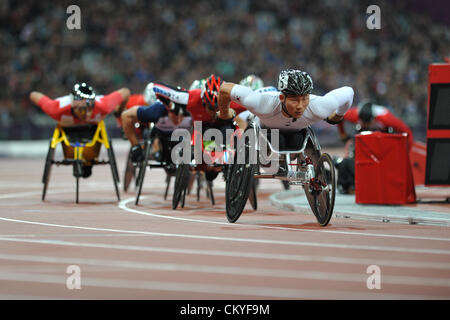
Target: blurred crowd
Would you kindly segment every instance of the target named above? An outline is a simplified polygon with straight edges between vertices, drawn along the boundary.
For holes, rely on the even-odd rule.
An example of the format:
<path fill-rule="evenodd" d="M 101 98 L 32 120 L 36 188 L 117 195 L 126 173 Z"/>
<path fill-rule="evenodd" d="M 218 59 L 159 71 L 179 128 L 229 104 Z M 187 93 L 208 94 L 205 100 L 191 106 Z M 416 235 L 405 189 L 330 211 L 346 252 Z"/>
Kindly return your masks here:
<path fill-rule="evenodd" d="M 8 128 L 24 126 L 42 126 L 52 124 L 51 120 L 29 101 L 28 96 L 33 89 L 54 97 L 66 95 L 76 81 L 87 81 L 101 94 L 126 86 L 134 93 L 141 93 L 148 81 L 159 80 L 172 84 L 188 87 L 192 81 L 216 73 L 228 81 L 237 82 L 249 73 L 260 75 L 267 85 L 274 85 L 280 69 L 291 67 L 303 69 L 312 75 L 315 88 L 313 93 L 320 94 L 342 85 L 351 85 L 355 90 L 355 104 L 369 98 L 387 106 L 413 128 L 419 130 L 425 128 L 427 97 L 428 64 L 442 61 L 450 54 L 450 28 L 448 24 L 437 22 L 427 13 L 411 11 L 406 1 L 273 0 L 216 0 L 212 1 L 168 0 L 76 1 L 81 10 L 81 30 L 68 30 L 66 21 L 70 15 L 65 12 L 71 1 L 23 1 L 1 0 L 0 5 L 0 59 L 1 63 L 0 110 L 1 139 L 15 138 Z M 366 25 L 368 5 L 377 3 L 381 10 L 381 30 L 369 30 Z M 30 133 L 17 138 L 36 138 L 36 134 Z"/>

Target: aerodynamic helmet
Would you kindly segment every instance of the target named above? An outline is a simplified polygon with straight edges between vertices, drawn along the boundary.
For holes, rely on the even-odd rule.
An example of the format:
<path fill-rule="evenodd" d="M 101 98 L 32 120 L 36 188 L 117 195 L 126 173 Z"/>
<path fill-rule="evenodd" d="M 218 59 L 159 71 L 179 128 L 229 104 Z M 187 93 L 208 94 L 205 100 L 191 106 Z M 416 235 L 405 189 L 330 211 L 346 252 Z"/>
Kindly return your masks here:
<path fill-rule="evenodd" d="M 223 81 L 220 77 L 213 74 L 211 74 L 206 80 L 206 81 L 203 87 L 202 86 L 202 91 L 201 95 L 203 103 L 207 108 L 215 112 L 218 108 L 218 95 L 220 87 L 223 82 Z"/>
<path fill-rule="evenodd" d="M 256 90 L 260 88 L 264 87 L 264 83 L 262 79 L 259 77 L 253 74 L 251 74 L 242 79 L 239 84 L 250 88 L 253 90 Z"/>
<path fill-rule="evenodd" d="M 93 107 L 95 103 L 95 100 L 96 94 L 92 87 L 83 82 L 84 83 L 76 83 L 73 88 L 71 95 L 73 100 L 81 100 L 86 99 L 88 107 Z"/>
<path fill-rule="evenodd" d="M 309 74 L 303 71 L 299 70 L 291 69 L 287 69 L 289 70 L 284 70 L 280 72 L 278 82 L 278 90 L 282 92 L 283 94 L 288 95 L 305 95 L 311 93 L 313 86 L 313 82 Z"/>

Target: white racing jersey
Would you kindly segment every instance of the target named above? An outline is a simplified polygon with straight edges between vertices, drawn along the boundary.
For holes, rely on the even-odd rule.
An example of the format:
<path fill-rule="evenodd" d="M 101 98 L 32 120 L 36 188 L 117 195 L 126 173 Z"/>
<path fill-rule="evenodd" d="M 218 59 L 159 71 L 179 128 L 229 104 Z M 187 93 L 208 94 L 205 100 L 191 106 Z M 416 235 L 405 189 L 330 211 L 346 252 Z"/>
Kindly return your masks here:
<path fill-rule="evenodd" d="M 242 105 L 249 111 L 258 117 L 257 121 L 263 127 L 276 129 L 295 130 L 300 130 L 326 118 L 335 112 L 339 115 L 344 115 L 352 104 L 353 100 L 354 92 L 351 87 L 346 86 L 333 90 L 322 96 L 310 94 L 310 102 L 301 117 L 297 119 L 285 116 L 282 112 L 282 106 L 280 96 L 281 92 L 275 91 L 271 91 L 263 92 L 253 91 L 249 88 L 241 85 L 234 85 L 231 94 L 231 100 Z"/>

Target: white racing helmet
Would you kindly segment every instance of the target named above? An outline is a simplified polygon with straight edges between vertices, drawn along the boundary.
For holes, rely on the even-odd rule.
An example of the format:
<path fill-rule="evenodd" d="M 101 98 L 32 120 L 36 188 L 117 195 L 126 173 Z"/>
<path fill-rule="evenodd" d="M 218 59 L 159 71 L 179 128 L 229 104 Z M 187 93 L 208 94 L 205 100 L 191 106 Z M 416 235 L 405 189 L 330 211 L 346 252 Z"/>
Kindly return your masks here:
<path fill-rule="evenodd" d="M 253 90 L 256 90 L 261 88 L 264 87 L 264 83 L 262 79 L 259 77 L 253 74 L 250 74 L 241 80 L 239 84 L 250 88 Z"/>

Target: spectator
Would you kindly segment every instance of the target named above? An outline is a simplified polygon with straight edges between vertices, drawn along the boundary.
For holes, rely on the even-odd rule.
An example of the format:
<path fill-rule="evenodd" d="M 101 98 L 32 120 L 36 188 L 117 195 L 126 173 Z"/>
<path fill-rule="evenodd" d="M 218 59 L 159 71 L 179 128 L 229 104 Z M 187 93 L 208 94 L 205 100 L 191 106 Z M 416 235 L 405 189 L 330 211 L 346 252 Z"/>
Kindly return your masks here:
<path fill-rule="evenodd" d="M 36 119 L 41 119 L 42 112 L 27 100 L 28 92 L 37 88 L 51 96 L 61 96 L 67 87 L 81 79 L 94 83 L 99 92 L 111 92 L 114 88 L 126 86 L 134 93 L 156 78 L 169 83 L 183 84 L 187 87 L 193 80 L 210 73 L 220 74 L 229 81 L 237 82 L 247 74 L 258 74 L 270 86 L 280 70 L 294 66 L 307 69 L 315 80 L 315 93 L 320 94 L 350 82 L 356 91 L 355 103 L 363 96 L 385 106 L 401 118 L 416 110 L 418 117 L 406 117 L 407 125 L 425 130 L 428 64 L 441 61 L 450 53 L 450 30 L 448 25 L 438 23 L 424 13 L 413 12 L 404 1 L 378 0 L 381 11 L 381 30 L 368 30 L 366 25 L 368 1 L 339 1 L 319 0 L 314 2 L 282 0 L 259 1 L 253 0 L 184 1 L 170 0 L 143 1 L 139 0 L 82 1 L 76 2 L 81 10 L 81 30 L 68 30 L 66 9 L 71 3 L 59 4 L 46 0 L 15 1 L 2 0 L 0 7 L 1 79 L 3 84 L 0 88 L 0 109 L 9 109 L 9 115 L 1 120 L 10 126 L 21 121 L 33 124 Z"/>

